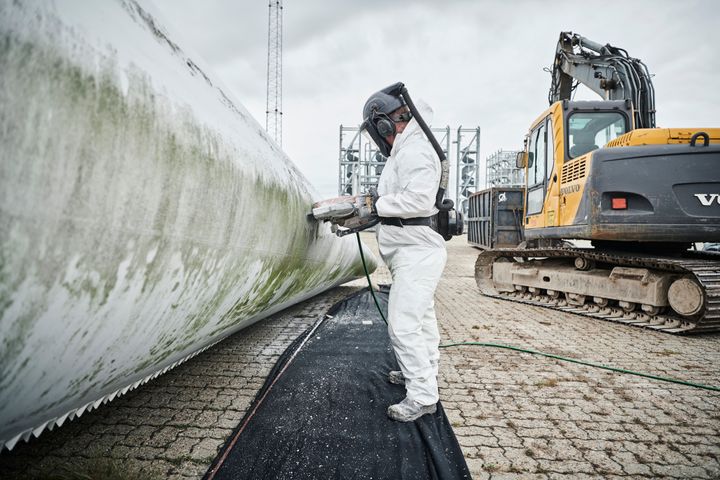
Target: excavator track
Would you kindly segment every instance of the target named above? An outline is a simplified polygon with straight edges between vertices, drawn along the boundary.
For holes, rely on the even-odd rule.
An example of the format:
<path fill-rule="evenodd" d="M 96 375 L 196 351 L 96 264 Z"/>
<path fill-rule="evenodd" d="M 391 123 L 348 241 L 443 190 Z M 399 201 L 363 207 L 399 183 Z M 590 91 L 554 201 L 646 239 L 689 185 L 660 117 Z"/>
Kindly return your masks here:
<path fill-rule="evenodd" d="M 687 251 L 678 256 L 661 257 L 636 253 L 562 247 L 564 248 L 502 249 L 486 250 L 477 257 L 475 274 L 477 283 L 482 295 L 574 313 L 605 320 L 677 334 L 702 333 L 720 331 L 720 255 L 695 251 Z M 499 259 L 520 262 L 530 262 L 534 259 L 549 259 L 553 258 L 584 259 L 599 265 L 643 268 L 695 281 L 701 290 L 702 305 L 694 315 L 682 316 L 668 307 L 662 312 L 629 311 L 618 306 L 617 300 L 598 305 L 591 302 L 578 305 L 568 301 L 566 291 L 561 295 L 554 291 L 550 296 L 546 290 L 532 289 L 533 293 L 522 287 L 512 292 L 497 291 L 493 279 L 493 264 Z"/>

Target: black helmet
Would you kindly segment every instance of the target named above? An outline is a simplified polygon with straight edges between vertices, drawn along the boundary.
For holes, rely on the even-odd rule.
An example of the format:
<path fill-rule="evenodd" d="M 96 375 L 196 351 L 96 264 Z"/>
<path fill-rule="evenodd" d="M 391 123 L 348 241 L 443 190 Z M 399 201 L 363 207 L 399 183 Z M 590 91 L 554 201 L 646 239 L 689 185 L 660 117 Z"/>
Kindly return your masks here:
<path fill-rule="evenodd" d="M 389 116 L 389 114 L 406 105 L 401 96 L 401 92 L 404 85 L 401 83 L 396 83 L 373 94 L 367 101 L 363 109 L 363 123 L 360 129 L 366 129 L 371 137 L 378 147 L 381 153 L 386 157 L 390 155 L 391 146 L 384 138 L 395 133 L 395 123 Z"/>

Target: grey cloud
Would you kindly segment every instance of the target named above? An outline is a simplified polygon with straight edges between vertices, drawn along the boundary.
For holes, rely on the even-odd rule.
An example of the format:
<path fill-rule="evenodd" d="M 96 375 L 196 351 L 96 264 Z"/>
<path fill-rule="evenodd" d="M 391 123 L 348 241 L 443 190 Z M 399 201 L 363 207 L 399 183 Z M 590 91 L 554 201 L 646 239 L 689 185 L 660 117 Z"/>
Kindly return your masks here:
<path fill-rule="evenodd" d="M 677 3 L 670 0 L 607 0 L 602 4 L 566 0 L 558 1 L 413 1 L 297 0 L 284 3 L 284 145 L 291 158 L 320 186 L 334 182 L 338 124 L 355 124 L 367 95 L 393 81 L 405 80 L 414 95 L 425 98 L 435 108 L 437 124 L 482 126 L 482 159 L 499 148 L 519 148 L 528 125 L 546 108 L 550 76 L 541 69 L 551 65 L 558 35 L 561 30 L 573 30 L 601 43 L 611 43 L 644 60 L 655 77 L 659 121 L 666 127 L 716 123 L 720 94 L 715 84 L 720 72 L 716 45 L 720 44 L 720 11 L 713 0 L 687 0 L 679 13 Z M 267 2 L 156 0 L 157 6 L 240 99 L 264 125 Z"/>

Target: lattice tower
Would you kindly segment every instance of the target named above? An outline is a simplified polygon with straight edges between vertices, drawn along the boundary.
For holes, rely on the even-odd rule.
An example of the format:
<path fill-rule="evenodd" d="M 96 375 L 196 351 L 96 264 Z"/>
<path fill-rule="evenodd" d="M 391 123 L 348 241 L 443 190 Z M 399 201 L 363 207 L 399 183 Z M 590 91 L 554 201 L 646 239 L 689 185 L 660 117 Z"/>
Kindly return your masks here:
<path fill-rule="evenodd" d="M 270 0 L 269 5 L 267 75 L 267 82 L 266 89 L 267 93 L 266 106 L 266 130 L 278 145 L 282 145 L 282 8 L 282 0 Z"/>

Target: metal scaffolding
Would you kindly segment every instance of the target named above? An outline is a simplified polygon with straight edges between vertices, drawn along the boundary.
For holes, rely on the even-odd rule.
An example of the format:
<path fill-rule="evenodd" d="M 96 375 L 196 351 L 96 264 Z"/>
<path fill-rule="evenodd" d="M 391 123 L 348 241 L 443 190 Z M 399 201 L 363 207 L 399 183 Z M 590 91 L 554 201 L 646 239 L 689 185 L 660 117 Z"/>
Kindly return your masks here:
<path fill-rule="evenodd" d="M 457 128 L 456 145 L 456 209 L 467 216 L 469 197 L 476 191 L 479 184 L 479 170 L 478 158 L 480 150 L 480 127 L 472 128 L 461 128 Z"/>
<path fill-rule="evenodd" d="M 358 127 L 346 127 L 340 124 L 339 151 L 339 180 L 338 195 L 352 195 L 360 192 L 360 186 L 361 168 L 365 167 L 361 161 L 363 154 L 363 147 L 367 145 L 367 140 L 363 138 Z"/>
<path fill-rule="evenodd" d="M 387 158 L 381 154 L 376 145 L 368 138 L 360 133 L 359 127 L 349 127 L 340 125 L 339 134 L 339 168 L 338 195 L 354 195 L 366 193 L 370 187 L 377 186 L 379 178 L 386 164 Z M 431 128 L 446 156 L 450 153 L 450 127 Z"/>
<path fill-rule="evenodd" d="M 500 150 L 486 158 L 486 187 L 520 187 L 524 186 L 523 170 L 516 167 L 515 164 L 518 151 L 512 151 Z"/>

